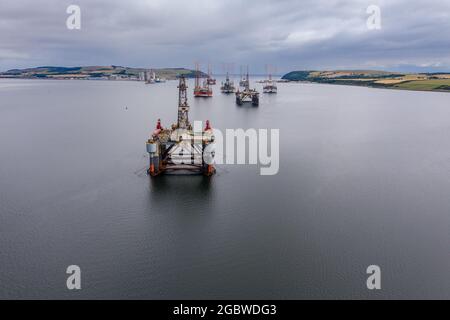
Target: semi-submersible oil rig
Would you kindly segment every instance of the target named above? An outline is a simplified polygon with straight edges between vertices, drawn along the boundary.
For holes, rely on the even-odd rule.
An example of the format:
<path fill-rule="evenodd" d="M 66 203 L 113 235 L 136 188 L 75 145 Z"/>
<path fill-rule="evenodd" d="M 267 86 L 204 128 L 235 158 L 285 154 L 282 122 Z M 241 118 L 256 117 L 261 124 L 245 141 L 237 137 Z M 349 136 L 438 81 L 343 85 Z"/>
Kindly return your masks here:
<path fill-rule="evenodd" d="M 236 96 L 236 104 L 239 105 L 243 105 L 243 103 L 251 102 L 253 106 L 259 106 L 259 91 L 258 93 L 256 89 L 250 89 L 249 72 L 247 67 L 247 72 L 245 85 L 243 90 L 241 91 L 238 89 L 235 94 Z"/>
<path fill-rule="evenodd" d="M 178 119 L 177 123 L 172 125 L 170 129 L 163 128 L 159 119 L 156 128 L 151 137 L 147 142 L 146 147 L 150 157 L 150 162 L 148 172 L 151 176 L 156 176 L 164 173 L 181 174 L 202 174 L 208 176 L 214 175 L 215 171 L 212 160 L 214 153 L 209 147 L 214 141 L 214 136 L 208 120 L 204 129 L 200 127 L 198 132 L 194 131 L 188 117 L 189 110 L 189 106 L 187 102 L 187 87 L 185 77 L 180 77 L 178 86 L 179 92 L 178 115 Z"/>

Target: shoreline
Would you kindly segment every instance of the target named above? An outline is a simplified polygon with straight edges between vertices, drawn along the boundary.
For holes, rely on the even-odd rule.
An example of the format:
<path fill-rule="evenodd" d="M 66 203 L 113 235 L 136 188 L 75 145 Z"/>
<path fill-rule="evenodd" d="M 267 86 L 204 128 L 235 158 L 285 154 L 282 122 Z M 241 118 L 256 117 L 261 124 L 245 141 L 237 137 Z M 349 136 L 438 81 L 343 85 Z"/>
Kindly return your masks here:
<path fill-rule="evenodd" d="M 297 81 L 293 80 L 289 80 L 287 81 L 277 81 L 277 83 L 300 83 L 315 84 L 337 86 L 362 87 L 363 88 L 393 90 L 403 91 L 422 92 L 445 93 L 450 93 L 450 90 L 444 90 L 434 89 L 430 90 L 422 89 L 412 89 L 404 88 L 389 86 L 372 86 L 368 85 L 346 84 L 322 82 L 308 81 L 301 80 Z M 90 79 L 82 78 L 78 79 L 74 78 L 73 79 L 65 78 L 32 78 L 4 77 L 0 76 L 0 80 L 33 80 L 56 81 L 92 81 L 96 82 L 100 81 L 115 82 L 144 82 L 136 79 Z M 168 81 L 173 81 L 177 79 L 165 79 Z"/>

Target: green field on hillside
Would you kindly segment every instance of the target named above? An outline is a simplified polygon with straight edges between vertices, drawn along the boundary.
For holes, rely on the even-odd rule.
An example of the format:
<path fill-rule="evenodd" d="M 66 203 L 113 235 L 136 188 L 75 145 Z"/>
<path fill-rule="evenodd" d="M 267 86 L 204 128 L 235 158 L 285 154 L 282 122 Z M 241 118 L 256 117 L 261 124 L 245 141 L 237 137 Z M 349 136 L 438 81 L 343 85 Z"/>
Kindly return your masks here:
<path fill-rule="evenodd" d="M 407 73 L 403 74 L 399 73 L 382 71 L 358 70 L 333 70 L 329 71 L 293 71 L 284 75 L 282 79 L 290 81 L 303 81 L 319 83 L 324 83 L 346 85 L 364 86 L 380 88 L 392 88 L 410 90 L 433 91 L 443 91 L 450 92 L 450 73 L 443 72 L 437 73 Z"/>
<path fill-rule="evenodd" d="M 410 81 L 394 85 L 394 87 L 405 89 L 414 90 L 449 90 L 450 92 L 450 79 L 430 79 L 428 80 Z"/>

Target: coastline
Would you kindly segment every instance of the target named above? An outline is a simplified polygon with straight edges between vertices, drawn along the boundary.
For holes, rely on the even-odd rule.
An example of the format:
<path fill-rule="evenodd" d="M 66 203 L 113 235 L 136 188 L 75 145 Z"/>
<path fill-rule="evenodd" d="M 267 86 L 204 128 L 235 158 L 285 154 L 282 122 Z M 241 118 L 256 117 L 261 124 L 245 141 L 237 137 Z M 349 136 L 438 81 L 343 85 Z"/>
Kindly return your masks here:
<path fill-rule="evenodd" d="M 331 82 L 310 81 L 300 80 L 296 81 L 292 80 L 283 81 L 276 81 L 279 83 L 296 83 L 315 84 L 326 85 L 335 86 L 333 85 L 339 86 L 360 87 L 373 89 L 406 91 L 421 92 L 444 93 L 450 93 L 450 90 L 433 89 L 429 90 L 423 89 L 415 89 L 405 88 L 390 86 L 381 86 L 362 85 L 345 83 Z M 0 76 L 0 80 L 27 80 L 62 81 L 92 81 L 96 82 L 100 81 L 111 82 L 143 82 L 136 79 L 114 79 L 92 78 L 51 78 L 21 77 L 8 77 Z M 168 81 L 173 81 L 177 79 L 165 79 Z"/>

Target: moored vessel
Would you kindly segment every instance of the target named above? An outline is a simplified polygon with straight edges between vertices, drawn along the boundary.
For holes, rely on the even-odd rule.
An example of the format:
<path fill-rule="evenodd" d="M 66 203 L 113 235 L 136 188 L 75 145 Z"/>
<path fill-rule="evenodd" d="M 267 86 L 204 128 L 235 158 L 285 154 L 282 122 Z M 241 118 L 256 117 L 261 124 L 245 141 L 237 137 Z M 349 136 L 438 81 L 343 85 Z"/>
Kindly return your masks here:
<path fill-rule="evenodd" d="M 208 76 L 207 81 L 206 79 L 208 85 L 214 85 L 216 84 L 216 80 L 217 79 L 213 78 L 212 74 L 212 70 L 210 65 L 208 65 Z"/>
<path fill-rule="evenodd" d="M 200 73 L 199 66 L 200 65 L 196 64 L 196 74 L 194 92 L 194 96 L 197 97 L 212 97 L 213 93 L 213 92 L 208 82 L 208 79 L 204 80 L 201 85 L 200 82 Z"/>
<path fill-rule="evenodd" d="M 235 91 L 235 89 L 234 82 L 229 79 L 229 73 L 227 72 L 226 78 L 225 82 L 222 82 L 221 91 L 223 93 L 227 94 L 234 93 Z"/>
<path fill-rule="evenodd" d="M 249 79 L 244 76 L 246 75 L 243 75 L 242 69 L 243 69 L 241 65 L 240 72 L 240 77 L 239 86 L 241 87 L 245 87 L 249 85 Z M 248 74 L 248 65 L 247 67 L 247 76 Z"/>
<path fill-rule="evenodd" d="M 247 73 L 246 77 L 247 81 L 246 85 L 242 91 L 238 90 L 235 95 L 236 95 L 236 104 L 238 105 L 242 105 L 245 103 L 249 103 L 251 102 L 253 106 L 259 106 L 259 92 L 255 89 L 250 89 L 249 75 L 248 68 L 247 69 Z"/>
<path fill-rule="evenodd" d="M 272 76 L 271 69 L 273 68 L 270 66 L 266 66 L 266 67 L 268 74 L 268 78 L 262 83 L 264 83 L 263 88 L 263 93 L 267 93 L 272 94 L 277 93 L 277 86 L 275 81 L 273 81 Z"/>

